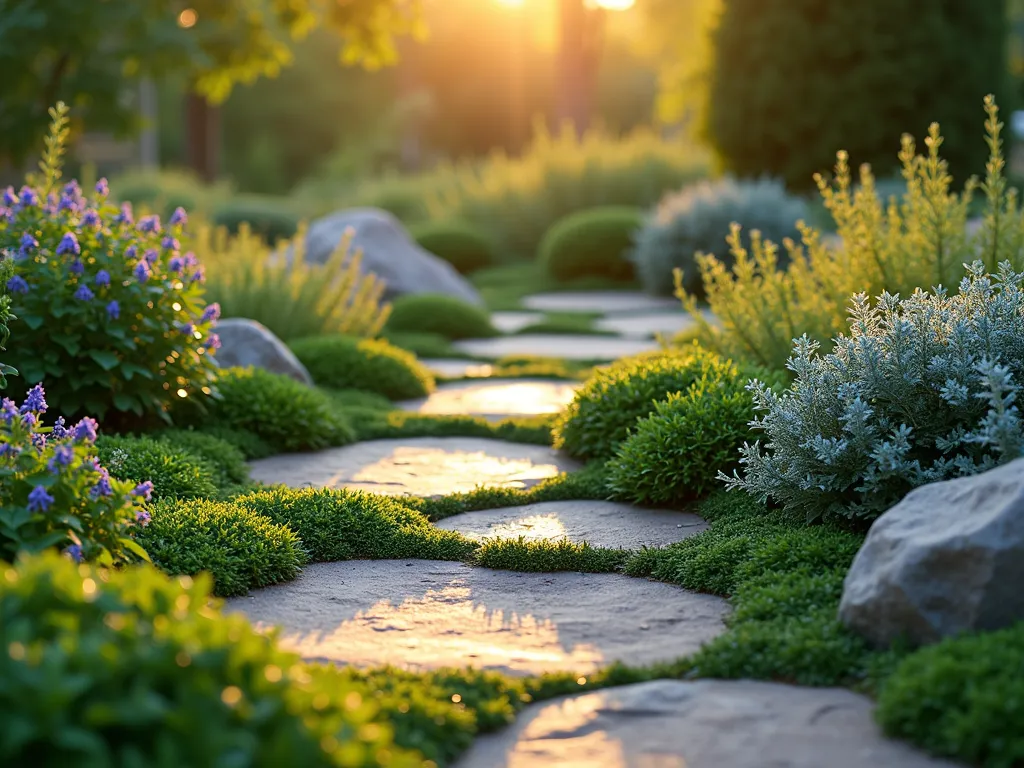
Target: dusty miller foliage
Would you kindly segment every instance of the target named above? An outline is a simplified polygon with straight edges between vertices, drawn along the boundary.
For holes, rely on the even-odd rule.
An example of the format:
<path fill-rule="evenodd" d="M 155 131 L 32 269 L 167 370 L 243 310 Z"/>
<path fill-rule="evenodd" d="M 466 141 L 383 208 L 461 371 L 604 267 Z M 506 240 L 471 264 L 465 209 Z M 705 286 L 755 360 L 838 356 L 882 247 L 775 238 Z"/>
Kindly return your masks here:
<path fill-rule="evenodd" d="M 779 394 L 755 379 L 749 385 L 758 415 L 750 426 L 765 431 L 767 439 L 742 448 L 742 474 L 719 475 L 729 486 L 806 514 L 808 521 L 835 516 L 869 521 L 896 503 L 911 489 L 924 484 L 985 471 L 1021 456 L 1024 434 L 1016 400 L 1024 374 L 1024 275 L 1003 262 L 995 275 L 988 275 L 981 260 L 970 264 L 955 296 L 940 287 L 933 292 L 916 291 L 907 299 L 884 292 L 873 305 L 864 293 L 852 299 L 850 334 L 837 336 L 831 354 L 817 355 L 818 343 L 804 336 L 797 340 L 788 365 L 796 380 L 789 389 Z"/>

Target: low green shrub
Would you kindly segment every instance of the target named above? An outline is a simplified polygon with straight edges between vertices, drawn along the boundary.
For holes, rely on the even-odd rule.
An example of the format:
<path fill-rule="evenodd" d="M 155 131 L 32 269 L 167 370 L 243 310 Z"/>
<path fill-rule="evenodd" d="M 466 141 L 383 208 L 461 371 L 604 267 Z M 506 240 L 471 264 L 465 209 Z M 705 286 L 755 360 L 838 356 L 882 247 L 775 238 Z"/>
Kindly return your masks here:
<path fill-rule="evenodd" d="M 149 520 L 144 504 L 153 489 L 147 480 L 135 485 L 112 478 L 96 457 L 97 422 L 89 417 L 66 429 L 62 417 L 50 428 L 42 427 L 41 418 L 48 409 L 42 385 L 35 385 L 20 407 L 8 397 L 0 401 L 0 560 L 12 561 L 21 552 L 34 553 L 53 548 L 63 549 L 72 559 L 94 561 L 107 565 L 145 558 L 147 553 L 131 538 Z"/>
<path fill-rule="evenodd" d="M 247 195 L 234 197 L 214 210 L 211 222 L 214 226 L 223 227 L 232 235 L 238 234 L 241 224 L 246 224 L 251 232 L 273 246 L 277 241 L 291 239 L 298 230 L 300 221 L 298 216 L 286 207 L 287 202 L 276 198 Z"/>
<path fill-rule="evenodd" d="M 138 535 L 139 543 L 147 549 L 154 564 L 170 575 L 194 576 L 207 571 L 213 575 L 215 593 L 224 597 L 244 594 L 253 588 L 289 581 L 295 578 L 307 560 L 302 541 L 288 526 L 279 525 L 241 505 L 209 500 L 163 501 L 154 506 L 151 522 Z"/>
<path fill-rule="evenodd" d="M 424 333 L 412 331 L 396 331 L 385 327 L 380 336 L 392 345 L 405 350 L 420 358 L 460 358 L 467 356 L 457 351 L 446 337 L 437 333 Z"/>
<path fill-rule="evenodd" d="M 222 371 L 216 382 L 216 395 L 205 401 L 206 413 L 192 416 L 203 425 L 251 432 L 278 452 L 309 451 L 351 443 L 355 438 L 352 428 L 333 406 L 329 397 L 286 376 L 274 374 L 262 369 L 247 369 L 235 368 Z"/>
<path fill-rule="evenodd" d="M 434 333 L 451 340 L 496 336 L 498 332 L 493 326 L 486 310 L 454 297 L 438 294 L 403 295 L 393 301 L 391 314 L 385 327 L 385 333 L 393 332 Z"/>
<path fill-rule="evenodd" d="M 937 755 L 946 756 L 986 768 L 1013 768 L 1024 763 L 1024 661 L 1024 622 L 996 632 L 951 638 L 911 654 L 900 663 L 882 686 L 875 716 L 888 735 L 908 740 Z"/>
<path fill-rule="evenodd" d="M 468 274 L 494 264 L 497 258 L 494 245 L 484 231 L 464 222 L 450 221 L 423 223 L 413 228 L 410 233 L 420 246 L 450 263 L 459 273 Z"/>
<path fill-rule="evenodd" d="M 524 417 L 511 417 L 496 421 L 474 416 L 421 414 L 415 412 L 398 410 L 383 412 L 378 410 L 357 412 L 350 409 L 343 409 L 343 413 L 352 423 L 360 440 L 424 437 L 469 437 L 488 438 L 523 444 L 547 446 L 551 444 L 553 419 L 550 415 Z"/>
<path fill-rule="evenodd" d="M 628 551 L 589 546 L 586 542 L 575 543 L 567 539 L 556 541 L 527 541 L 523 536 L 516 539 L 493 539 L 484 541 L 474 557 L 475 564 L 488 568 L 524 572 L 557 572 L 568 571 L 586 573 L 610 573 L 619 570 L 632 554 Z"/>
<path fill-rule="evenodd" d="M 119 202 L 127 202 L 147 212 L 155 213 L 166 219 L 179 207 L 207 216 L 217 204 L 230 198 L 232 193 L 231 185 L 224 183 L 207 185 L 193 173 L 174 169 L 133 170 L 118 174 L 110 179 L 111 196 Z"/>
<path fill-rule="evenodd" d="M 99 459 L 114 478 L 136 484 L 148 480 L 153 483 L 153 498 L 200 498 L 216 496 L 217 491 L 212 467 L 203 459 L 167 442 L 147 437 L 117 436 L 101 436 L 96 443 Z"/>
<path fill-rule="evenodd" d="M 242 765 L 257 768 L 297 765 L 319 768 L 376 764 L 375 756 L 387 751 L 395 768 L 422 766 L 422 758 L 396 745 L 386 724 L 398 708 L 382 713 L 370 686 L 331 668 L 304 668 L 296 656 L 276 650 L 271 639 L 253 630 L 244 617 L 223 615 L 209 604 L 209 579 L 172 581 L 149 566 L 116 571 L 86 568 L 54 555 L 21 560 L 14 566 L 0 566 L 0 680 L 0 764 L 15 766 L 183 766 Z M 422 698 L 410 698 L 414 713 L 422 712 Z M 442 723 L 447 711 L 433 713 Z"/>
<path fill-rule="evenodd" d="M 636 245 L 630 256 L 644 288 L 650 293 L 670 295 L 674 292 L 674 270 L 681 270 L 681 285 L 691 294 L 701 295 L 702 285 L 697 254 L 712 254 L 728 266 L 731 253 L 727 239 L 732 223 L 738 223 L 749 231 L 758 230 L 764 238 L 780 244 L 785 238 L 800 239 L 797 223 L 807 217 L 807 208 L 804 199 L 787 194 L 781 183 L 767 180 L 741 181 L 726 178 L 715 181 L 705 181 L 666 196 L 635 238 Z"/>
<path fill-rule="evenodd" d="M 313 561 L 336 561 L 352 559 L 396 559 L 413 557 L 425 559 L 461 560 L 477 546 L 459 533 L 434 528 L 421 513 L 387 497 L 346 490 L 326 489 L 305 489 L 297 490 L 278 487 L 238 497 L 234 502 L 237 507 L 295 531 Z"/>
<path fill-rule="evenodd" d="M 334 389 L 354 389 L 377 393 L 394 400 L 413 399 L 425 396 L 434 390 L 435 382 L 432 373 L 410 353 L 381 340 L 360 339 L 338 335 L 305 338 L 294 341 L 289 345 L 318 385 Z"/>
<path fill-rule="evenodd" d="M 589 276 L 604 277 L 619 281 L 632 280 L 634 269 L 627 256 L 633 244 L 634 235 L 644 225 L 643 209 L 625 206 L 612 206 L 585 210 L 572 214 L 557 222 L 548 230 L 539 246 L 538 258 L 550 275 L 560 281 Z"/>
<path fill-rule="evenodd" d="M 201 427 L 201 434 L 207 435 L 223 441 L 242 453 L 246 460 L 252 460 L 269 457 L 276 453 L 275 448 L 268 442 L 255 433 L 245 429 L 233 428 L 221 425 L 205 425 Z"/>
<path fill-rule="evenodd" d="M 221 491 L 249 483 L 249 472 L 246 462 L 246 453 L 234 443 L 213 434 L 191 430 L 175 429 L 162 432 L 156 435 L 157 439 L 198 458 L 208 466 L 212 473 L 214 483 Z"/>
<path fill-rule="evenodd" d="M 670 393 L 685 391 L 694 383 L 703 379 L 713 381 L 724 378 L 735 378 L 738 374 L 734 365 L 695 345 L 685 349 L 651 353 L 621 360 L 606 368 L 596 370 L 591 377 L 579 390 L 556 424 L 554 445 L 579 458 L 610 459 L 639 419 L 648 416 L 654 409 L 655 402 L 666 399 Z"/>

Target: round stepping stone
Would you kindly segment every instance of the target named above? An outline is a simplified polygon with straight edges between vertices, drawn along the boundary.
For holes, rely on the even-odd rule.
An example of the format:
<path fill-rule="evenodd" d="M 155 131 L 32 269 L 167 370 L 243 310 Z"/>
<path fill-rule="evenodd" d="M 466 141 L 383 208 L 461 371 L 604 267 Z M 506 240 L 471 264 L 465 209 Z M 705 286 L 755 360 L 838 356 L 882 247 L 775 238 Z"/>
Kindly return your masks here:
<path fill-rule="evenodd" d="M 471 360 L 450 358 L 446 359 L 424 359 L 420 361 L 437 376 L 445 378 L 456 379 L 465 377 L 484 378 L 491 376 L 493 371 L 492 365 Z"/>
<path fill-rule="evenodd" d="M 543 313 L 537 312 L 511 311 L 499 311 L 491 313 L 491 321 L 493 326 L 501 332 L 510 334 L 515 333 L 543 319 Z"/>
<path fill-rule="evenodd" d="M 609 361 L 661 348 L 655 340 L 631 339 L 590 335 L 525 334 L 484 339 L 469 339 L 453 343 L 460 351 L 477 357 L 493 359 L 509 356 L 530 356 L 579 360 Z"/>
<path fill-rule="evenodd" d="M 671 297 L 656 297 L 633 291 L 583 291 L 579 292 L 557 292 L 527 296 L 521 302 L 527 309 L 544 312 L 594 312 L 604 314 L 654 312 L 669 309 L 679 310 L 680 306 L 679 300 Z"/>
<path fill-rule="evenodd" d="M 580 465 L 546 446 L 525 445 L 487 439 L 454 437 L 436 437 L 369 441 L 309 454 L 284 454 L 251 463 L 251 475 L 254 480 L 268 484 L 283 484 L 293 487 L 315 487 L 346 488 L 391 495 L 431 496 L 470 491 L 481 485 L 526 488 L 561 473 L 578 469 Z"/>
<path fill-rule="evenodd" d="M 365 666 L 392 665 L 418 670 L 469 666 L 520 675 L 566 670 L 586 674 L 617 661 L 638 665 L 672 660 L 691 653 L 724 630 L 723 620 L 729 610 L 726 600 L 658 582 L 612 574 L 521 573 L 472 567 L 459 563 L 416 560 L 350 561 L 310 565 L 295 582 L 273 586 L 227 602 L 229 610 L 242 610 L 259 629 L 282 628 L 281 645 L 307 659 Z"/>
<path fill-rule="evenodd" d="M 479 737 L 456 764 L 456 768 L 551 768 L 555 766 L 586 766 L 592 768 L 823 768 L 956 768 L 953 763 L 929 757 L 900 742 L 886 739 L 872 719 L 872 701 L 844 689 L 803 688 L 763 682 L 703 680 L 691 682 L 660 680 L 558 699 L 529 706 L 505 731 Z"/>
<path fill-rule="evenodd" d="M 604 331 L 610 331 L 629 338 L 649 338 L 658 334 L 673 335 L 693 327 L 697 324 L 690 315 L 683 311 L 664 311 L 666 312 L 634 315 L 615 315 L 602 318 L 596 322 L 595 327 Z"/>
<path fill-rule="evenodd" d="M 481 416 L 497 419 L 513 416 L 528 416 L 557 413 L 571 402 L 580 383 L 545 380 L 511 379 L 490 379 L 485 381 L 455 382 L 441 385 L 428 398 L 400 403 L 403 409 L 426 414 L 465 415 Z"/>
<path fill-rule="evenodd" d="M 703 519 L 691 513 L 640 508 L 620 503 L 604 501 L 559 501 L 461 514 L 438 521 L 437 527 L 460 532 L 473 539 L 523 537 L 530 541 L 570 539 L 575 542 L 586 542 L 594 546 L 613 548 L 639 549 L 643 546 L 665 546 L 705 530 L 708 526 Z"/>

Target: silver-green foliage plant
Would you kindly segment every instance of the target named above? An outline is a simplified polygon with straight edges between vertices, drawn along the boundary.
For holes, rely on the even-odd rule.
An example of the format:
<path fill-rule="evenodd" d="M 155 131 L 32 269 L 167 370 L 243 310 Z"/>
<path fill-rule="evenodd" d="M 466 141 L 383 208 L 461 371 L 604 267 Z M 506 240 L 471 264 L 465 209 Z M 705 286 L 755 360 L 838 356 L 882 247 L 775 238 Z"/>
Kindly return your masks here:
<path fill-rule="evenodd" d="M 1004 263 L 990 276 L 980 260 L 969 266 L 955 296 L 940 287 L 931 292 L 917 291 L 905 299 L 884 292 L 873 305 L 864 293 L 853 297 L 849 335 L 838 335 L 831 354 L 817 355 L 818 343 L 805 336 L 797 340 L 788 366 L 796 376 L 791 388 L 779 394 L 755 380 L 750 384 L 755 410 L 763 413 L 751 425 L 767 434 L 766 443 L 746 444 L 741 452 L 742 474 L 718 475 L 730 486 L 805 513 L 809 520 L 834 516 L 864 520 L 878 516 L 916 486 L 984 471 L 1019 457 L 1024 446 L 1024 431 L 1016 401 L 1024 373 L 1024 275 Z"/>
<path fill-rule="evenodd" d="M 739 223 L 746 231 L 757 230 L 764 236 L 778 243 L 787 238 L 799 238 L 797 222 L 807 217 L 807 207 L 803 199 L 788 194 L 781 182 L 768 179 L 738 181 L 728 177 L 715 181 L 705 181 L 666 195 L 636 237 L 635 247 L 630 256 L 644 288 L 651 293 L 670 295 L 674 290 L 674 270 L 681 270 L 683 285 L 690 294 L 701 290 L 701 275 L 696 257 L 698 253 L 711 254 L 723 261 L 730 261 L 730 248 L 727 240 L 732 223 Z"/>

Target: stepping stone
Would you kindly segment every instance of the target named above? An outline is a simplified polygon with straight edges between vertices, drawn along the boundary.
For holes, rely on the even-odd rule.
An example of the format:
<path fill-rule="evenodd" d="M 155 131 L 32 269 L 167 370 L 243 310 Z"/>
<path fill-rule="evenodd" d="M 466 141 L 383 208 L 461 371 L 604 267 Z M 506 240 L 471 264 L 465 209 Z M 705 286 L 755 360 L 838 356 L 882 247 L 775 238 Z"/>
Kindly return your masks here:
<path fill-rule="evenodd" d="M 503 333 L 512 334 L 517 332 L 543 319 L 543 313 L 537 312 L 509 311 L 499 311 L 491 313 L 491 321 L 495 328 Z"/>
<path fill-rule="evenodd" d="M 581 467 L 578 463 L 545 446 L 525 445 L 489 439 L 454 437 L 430 437 L 368 441 L 316 453 L 286 454 L 252 462 L 251 475 L 254 480 L 268 484 L 283 484 L 293 487 L 319 487 L 356 489 L 380 494 L 430 496 L 471 491 L 481 485 L 520 488 L 528 488 L 543 480 Z"/>
<path fill-rule="evenodd" d="M 425 414 L 470 415 L 498 419 L 513 416 L 527 416 L 558 413 L 572 400 L 580 383 L 545 380 L 511 379 L 490 379 L 483 381 L 455 382 L 441 385 L 428 398 L 400 403 L 400 408 Z"/>
<path fill-rule="evenodd" d="M 527 309 L 544 312 L 594 312 L 603 314 L 624 313 L 647 313 L 673 309 L 679 310 L 681 306 L 679 300 L 672 297 L 656 297 L 634 291 L 591 291 L 587 292 L 559 292 L 533 295 L 525 297 L 521 303 Z"/>
<path fill-rule="evenodd" d="M 449 358 L 445 359 L 424 359 L 420 361 L 437 376 L 443 378 L 456 379 L 465 377 L 480 378 L 486 378 L 492 374 L 493 366 L 489 364 L 476 361 L 463 359 Z"/>
<path fill-rule="evenodd" d="M 589 335 L 525 334 L 485 339 L 472 339 L 455 342 L 454 346 L 464 353 L 483 358 L 496 359 L 508 356 L 530 356 L 576 360 L 610 361 L 661 348 L 655 340 L 631 339 Z"/>
<path fill-rule="evenodd" d="M 261 630 L 282 627 L 281 645 L 311 660 L 367 666 L 393 665 L 416 670 L 469 666 L 520 675 L 566 670 L 587 675 L 616 661 L 640 665 L 673 660 L 691 653 L 725 630 L 723 621 L 729 610 L 726 600 L 662 583 L 613 574 L 521 573 L 472 567 L 461 563 L 414 560 L 350 561 L 309 565 L 296 581 L 263 589 L 228 602 L 228 609 L 244 612 Z"/>
<path fill-rule="evenodd" d="M 471 538 L 517 538 L 521 536 L 532 541 L 569 539 L 575 542 L 586 542 L 594 546 L 613 548 L 639 549 L 643 546 L 665 546 L 705 530 L 708 526 L 703 519 L 691 513 L 640 508 L 626 504 L 606 501 L 558 501 L 492 510 L 470 512 L 443 519 L 436 524 L 439 528 L 458 531 Z"/>
<path fill-rule="evenodd" d="M 627 338 L 649 338 L 657 334 L 672 335 L 694 327 L 696 323 L 690 315 L 683 311 L 665 311 L 658 313 L 650 313 L 635 315 L 614 315 L 602 318 L 596 321 L 595 327 L 600 330 L 613 332 Z"/>
<path fill-rule="evenodd" d="M 586 766 L 590 768 L 829 768 L 955 768 L 955 764 L 922 754 L 906 744 L 885 738 L 872 718 L 872 701 L 844 689 L 806 688 L 763 682 L 704 680 L 691 682 L 660 680 L 572 696 L 529 706 L 507 730 L 479 737 L 456 764 L 456 768 L 544 768 Z"/>

